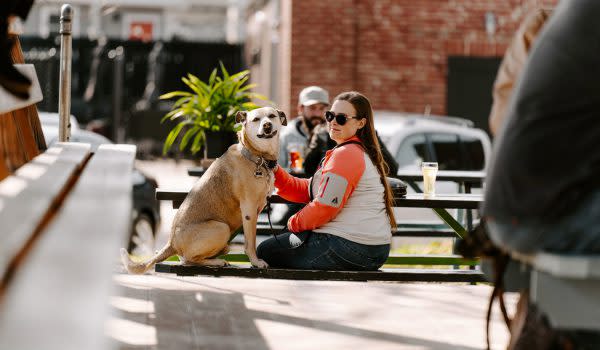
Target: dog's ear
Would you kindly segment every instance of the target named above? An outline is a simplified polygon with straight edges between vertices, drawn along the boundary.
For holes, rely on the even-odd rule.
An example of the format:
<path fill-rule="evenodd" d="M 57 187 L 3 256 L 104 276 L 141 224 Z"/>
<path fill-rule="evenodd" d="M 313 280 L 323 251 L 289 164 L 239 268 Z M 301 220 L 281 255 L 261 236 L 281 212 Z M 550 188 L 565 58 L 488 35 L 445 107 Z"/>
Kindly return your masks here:
<path fill-rule="evenodd" d="M 236 123 L 238 123 L 245 122 L 247 116 L 247 112 L 245 111 L 238 111 L 236 114 L 236 119 L 235 117 Z"/>
<path fill-rule="evenodd" d="M 287 125 L 287 119 L 285 113 L 283 111 L 277 110 L 277 112 L 278 114 L 282 125 L 285 126 Z"/>

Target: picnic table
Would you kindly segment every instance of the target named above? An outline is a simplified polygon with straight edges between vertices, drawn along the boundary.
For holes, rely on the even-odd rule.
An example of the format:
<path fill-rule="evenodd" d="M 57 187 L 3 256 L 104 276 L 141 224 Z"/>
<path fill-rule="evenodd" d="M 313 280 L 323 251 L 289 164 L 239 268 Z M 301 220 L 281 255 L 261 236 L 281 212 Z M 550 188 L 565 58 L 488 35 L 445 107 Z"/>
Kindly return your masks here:
<path fill-rule="evenodd" d="M 437 172 L 436 181 L 449 181 L 457 183 L 460 186 L 459 191 L 467 194 L 471 193 L 473 187 L 482 187 L 486 175 L 485 171 L 463 171 L 441 170 Z M 418 193 L 422 193 L 423 192 L 421 188 L 417 183 L 422 182 L 423 178 L 422 174 L 420 170 L 399 170 L 396 177 L 406 182 L 412 189 Z M 472 209 L 478 209 L 476 208 L 462 208 L 466 210 L 466 215 L 467 231 L 470 231 L 473 227 L 473 216 Z M 437 211 L 436 214 L 441 215 Z M 445 220 L 446 223 L 449 223 Z"/>
<path fill-rule="evenodd" d="M 400 281 L 428 281 L 451 282 L 482 282 L 486 280 L 479 270 L 462 270 L 404 269 L 382 270 L 378 272 L 362 271 L 309 271 L 282 269 L 262 269 L 214 268 L 210 267 L 182 265 L 178 263 L 166 262 L 156 265 L 156 271 L 174 273 L 181 275 L 209 274 L 215 276 L 232 276 L 278 278 L 317 279 L 351 280 L 358 281 L 367 280 Z M 445 210 L 455 208 L 474 209 L 478 208 L 483 199 L 481 194 L 458 194 L 440 195 L 429 197 L 421 193 L 417 193 L 395 198 L 395 207 L 429 208 L 435 211 L 452 229 L 456 236 L 462 237 L 467 233 L 466 229 Z M 390 256 L 385 264 L 404 265 L 416 264 L 425 265 L 462 265 L 473 266 L 478 264 L 477 260 L 467 260 L 454 255 L 446 256 Z M 172 201 L 173 208 L 178 208 L 186 197 L 190 189 L 180 189 L 170 190 L 158 188 L 156 192 L 156 199 Z M 223 257 L 227 260 L 235 262 L 248 261 L 244 254 L 235 255 L 231 254 Z M 271 199 L 272 203 L 291 203 L 277 195 L 272 195 Z"/>
<path fill-rule="evenodd" d="M 447 212 L 446 209 L 477 209 L 484 199 L 481 194 L 442 194 L 431 197 L 429 197 L 421 193 L 409 194 L 403 197 L 398 197 L 394 199 L 396 207 L 429 208 L 433 210 L 445 222 L 446 222 L 458 237 L 464 237 L 467 231 L 467 229 Z M 189 189 L 167 189 L 157 188 L 155 197 L 159 200 L 165 200 L 172 201 L 173 208 L 177 210 L 189 192 Z M 292 204 L 278 195 L 273 195 L 269 198 L 271 203 Z M 467 227 L 472 225 L 472 223 L 467 222 Z"/>

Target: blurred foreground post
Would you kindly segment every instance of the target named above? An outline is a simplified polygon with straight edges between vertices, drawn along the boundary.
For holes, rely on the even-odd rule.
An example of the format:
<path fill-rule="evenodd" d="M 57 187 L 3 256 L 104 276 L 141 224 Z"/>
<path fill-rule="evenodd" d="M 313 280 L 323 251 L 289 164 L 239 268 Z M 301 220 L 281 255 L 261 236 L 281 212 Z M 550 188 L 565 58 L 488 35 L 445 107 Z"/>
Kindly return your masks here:
<path fill-rule="evenodd" d="M 72 39 L 71 35 L 72 25 L 73 10 L 71 5 L 66 4 L 61 7 L 60 28 L 61 41 L 60 64 L 59 108 L 59 142 L 67 142 L 70 138 L 70 114 L 71 80 L 72 43 Z"/>

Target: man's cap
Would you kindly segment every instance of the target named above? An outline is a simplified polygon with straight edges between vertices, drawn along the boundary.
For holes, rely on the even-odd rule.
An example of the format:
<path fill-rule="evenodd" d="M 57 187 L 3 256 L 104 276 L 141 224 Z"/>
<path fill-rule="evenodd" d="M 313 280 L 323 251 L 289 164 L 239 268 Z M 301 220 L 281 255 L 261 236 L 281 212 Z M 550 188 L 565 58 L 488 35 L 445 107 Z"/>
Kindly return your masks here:
<path fill-rule="evenodd" d="M 322 103 L 328 105 L 329 105 L 329 96 L 328 92 L 324 89 L 320 87 L 316 86 L 310 86 L 305 88 L 300 92 L 299 99 L 299 104 L 304 106 L 308 106 L 313 105 L 318 103 Z"/>

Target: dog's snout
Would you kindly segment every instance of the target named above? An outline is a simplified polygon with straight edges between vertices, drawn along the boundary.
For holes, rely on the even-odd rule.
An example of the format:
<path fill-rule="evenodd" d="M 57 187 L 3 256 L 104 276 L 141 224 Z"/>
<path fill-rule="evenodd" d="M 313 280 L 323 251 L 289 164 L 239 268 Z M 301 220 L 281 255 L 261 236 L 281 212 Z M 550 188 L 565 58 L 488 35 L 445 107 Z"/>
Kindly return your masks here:
<path fill-rule="evenodd" d="M 272 123 L 270 122 L 266 122 L 263 126 L 263 128 L 264 132 L 269 133 L 272 131 L 273 127 Z"/>

